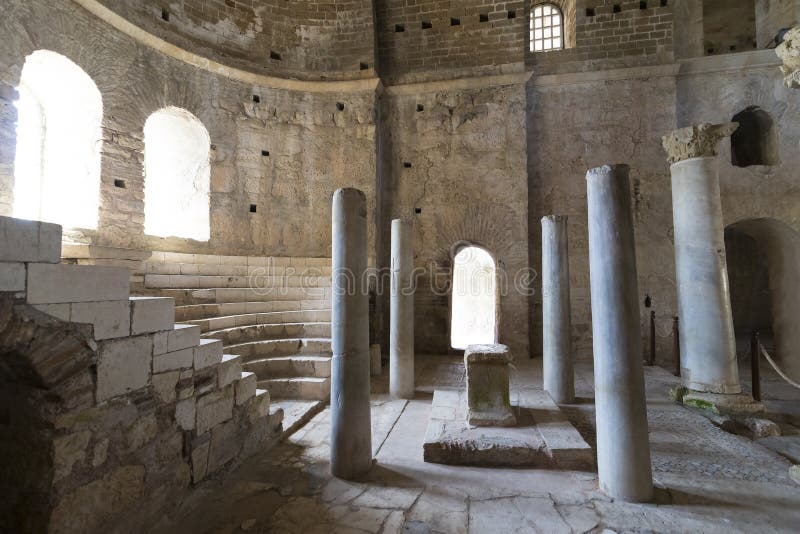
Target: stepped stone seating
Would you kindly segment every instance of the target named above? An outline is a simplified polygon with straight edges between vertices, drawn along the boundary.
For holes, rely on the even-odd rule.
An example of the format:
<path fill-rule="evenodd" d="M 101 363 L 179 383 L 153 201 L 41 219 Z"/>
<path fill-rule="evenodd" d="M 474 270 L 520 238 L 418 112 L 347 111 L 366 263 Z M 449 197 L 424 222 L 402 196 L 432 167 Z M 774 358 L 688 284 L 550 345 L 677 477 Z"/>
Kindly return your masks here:
<path fill-rule="evenodd" d="M 288 433 L 323 407 L 330 397 L 331 258 L 231 256 L 155 252 L 144 264 L 143 286 L 141 292 L 149 295 L 174 298 L 176 304 L 175 318 L 180 324 L 198 327 L 203 339 L 221 341 L 225 351 L 241 355 L 243 370 L 254 373 L 259 388 L 268 390 L 274 405 L 283 407 L 288 415 L 284 426 Z"/>
<path fill-rule="evenodd" d="M 61 263 L 61 229 L 58 225 L 0 217 L 0 330 L 0 368 L 11 369 L 11 380 L 32 386 L 32 391 L 52 391 L 47 400 L 60 399 L 62 403 L 41 417 L 56 416 L 46 432 L 52 432 L 55 480 L 65 508 L 56 503 L 52 521 L 73 522 L 79 532 L 94 509 L 117 496 L 105 495 L 95 503 L 98 494 L 120 491 L 119 470 L 147 473 L 146 479 L 128 481 L 146 494 L 163 485 L 184 488 L 278 440 L 284 411 L 271 405 L 270 395 L 239 355 L 223 353 L 223 340 L 204 335 L 202 325 L 175 324 L 174 298 L 163 296 L 130 296 L 130 268 Z M 0 440 L 5 448 L 26 448 L 8 435 Z M 83 506 L 88 516 L 61 517 Z M 166 483 L 155 475 L 167 472 L 173 475 Z M 49 346 L 36 345 L 42 338 L 52 341 Z"/>

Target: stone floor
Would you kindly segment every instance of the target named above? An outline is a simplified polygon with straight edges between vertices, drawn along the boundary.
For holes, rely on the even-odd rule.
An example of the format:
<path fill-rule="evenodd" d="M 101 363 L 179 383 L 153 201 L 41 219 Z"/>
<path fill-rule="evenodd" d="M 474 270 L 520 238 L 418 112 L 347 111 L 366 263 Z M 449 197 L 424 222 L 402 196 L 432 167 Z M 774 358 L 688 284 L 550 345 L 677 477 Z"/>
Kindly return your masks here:
<path fill-rule="evenodd" d="M 797 532 L 800 525 L 800 488 L 788 476 L 789 461 L 755 442 L 722 431 L 703 416 L 669 401 L 666 390 L 677 382 L 670 373 L 658 367 L 646 368 L 648 411 L 656 500 L 651 504 L 617 503 L 597 491 L 597 473 L 532 469 L 460 467 L 423 463 L 422 443 L 428 421 L 432 388 L 464 387 L 463 365 L 457 357 L 421 356 L 417 358 L 418 397 L 411 402 L 389 400 L 386 376 L 378 377 L 373 385 L 373 448 L 377 462 L 362 482 L 346 482 L 329 476 L 329 412 L 327 408 L 285 442 L 242 465 L 237 471 L 204 482 L 186 503 L 163 521 L 162 532 L 231 533 L 241 532 L 314 533 L 405 532 L 409 533 L 526 532 L 644 532 Z M 576 365 L 576 386 L 579 402 L 563 409 L 588 442 L 594 444 L 591 362 Z M 791 405 L 796 411 L 800 392 L 783 388 L 766 373 L 763 389 L 771 406 Z M 511 387 L 527 387 L 541 383 L 540 361 L 517 362 Z"/>

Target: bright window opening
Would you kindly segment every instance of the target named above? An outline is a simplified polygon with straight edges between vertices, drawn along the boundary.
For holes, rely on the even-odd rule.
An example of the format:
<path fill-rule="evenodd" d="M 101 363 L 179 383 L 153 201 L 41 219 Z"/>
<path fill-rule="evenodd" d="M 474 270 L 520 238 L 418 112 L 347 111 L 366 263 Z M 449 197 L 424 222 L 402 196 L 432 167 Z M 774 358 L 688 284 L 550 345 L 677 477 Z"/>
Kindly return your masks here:
<path fill-rule="evenodd" d="M 171 236 L 206 241 L 210 238 L 209 201 L 210 179 L 210 137 L 202 123 L 188 111 L 173 107 L 168 107 L 153 113 L 147 120 L 144 127 L 145 153 L 145 233 L 165 238 Z"/>
<path fill-rule="evenodd" d="M 472 344 L 491 344 L 496 342 L 496 272 L 494 260 L 486 250 L 471 245 L 460 250 L 454 260 L 452 299 L 451 346 L 456 349 L 463 349 Z"/>
<path fill-rule="evenodd" d="M 559 50 L 563 48 L 564 37 L 563 34 L 563 17 L 561 11 L 557 6 L 550 4 L 543 4 L 534 7 L 531 13 L 530 22 L 530 51 L 542 51 Z"/>
<path fill-rule="evenodd" d="M 101 128 L 103 109 L 102 96 L 91 78 L 77 65 L 62 55 L 41 49 L 27 57 L 21 73 L 17 106 L 18 115 L 13 213 L 14 217 L 52 222 L 67 228 L 73 227 L 95 229 L 98 221 L 102 132 Z"/>

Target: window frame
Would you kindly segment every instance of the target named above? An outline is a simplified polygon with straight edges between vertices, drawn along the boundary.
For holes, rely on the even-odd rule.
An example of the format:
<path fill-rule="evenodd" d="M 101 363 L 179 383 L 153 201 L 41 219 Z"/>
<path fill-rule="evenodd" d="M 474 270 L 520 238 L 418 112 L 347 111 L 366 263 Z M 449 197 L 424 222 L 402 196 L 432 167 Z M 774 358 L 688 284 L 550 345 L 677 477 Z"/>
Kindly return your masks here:
<path fill-rule="evenodd" d="M 546 2 L 537 4 L 531 7 L 529 18 L 529 51 L 535 53 L 562 50 L 566 49 L 565 36 L 565 24 L 563 11 L 560 6 L 550 2 Z M 551 23 L 554 16 L 558 16 L 558 22 L 555 24 Z M 554 47 L 551 41 L 558 39 L 559 45 Z M 542 32 L 541 37 L 535 37 L 537 29 Z M 539 9 L 543 10 L 541 16 L 536 14 Z M 550 46 L 546 48 L 545 44 L 550 40 Z M 542 21 L 539 27 L 536 26 L 538 20 Z M 545 18 L 550 19 L 546 25 Z M 544 36 L 548 30 L 550 35 Z M 553 35 L 557 31 L 558 35 Z M 541 49 L 536 47 L 541 45 Z M 544 10 L 551 10 L 546 12 Z"/>

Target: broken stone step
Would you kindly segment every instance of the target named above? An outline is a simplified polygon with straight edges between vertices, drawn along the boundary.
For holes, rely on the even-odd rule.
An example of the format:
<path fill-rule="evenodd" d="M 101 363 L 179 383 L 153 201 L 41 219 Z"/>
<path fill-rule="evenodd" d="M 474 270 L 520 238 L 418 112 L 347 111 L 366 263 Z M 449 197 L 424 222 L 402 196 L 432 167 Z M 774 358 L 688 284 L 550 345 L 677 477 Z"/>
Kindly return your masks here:
<path fill-rule="evenodd" d="M 222 315 L 210 318 L 184 321 L 189 324 L 194 324 L 200 327 L 203 332 L 212 331 L 219 331 L 237 327 L 252 326 L 262 324 L 267 325 L 271 324 L 314 323 L 330 323 L 330 311 L 325 311 L 318 313 L 314 313 L 310 312 L 283 312 L 261 313 L 246 313 L 231 315 Z"/>
<path fill-rule="evenodd" d="M 230 345 L 226 346 L 226 350 L 232 353 L 240 354 L 245 362 L 260 358 L 282 356 L 289 356 L 301 354 L 310 355 L 331 355 L 331 342 L 330 338 L 294 338 L 296 339 L 263 340 Z"/>
<path fill-rule="evenodd" d="M 273 399 L 272 402 L 273 409 L 281 408 L 284 414 L 283 421 L 283 430 L 280 438 L 284 440 L 301 428 L 325 408 L 327 402 L 320 400 L 282 399 Z"/>
<path fill-rule="evenodd" d="M 145 274 L 170 275 L 213 276 L 274 276 L 278 277 L 299 276 L 325 276 L 330 277 L 332 270 L 332 265 L 313 267 L 301 267 L 270 265 L 263 266 L 198 264 L 192 263 L 158 263 L 148 262 L 143 264 Z"/>
<path fill-rule="evenodd" d="M 263 388 L 269 390 L 271 396 L 277 399 L 282 398 L 313 400 L 327 400 L 330 395 L 330 379 L 326 378 L 302 377 L 293 377 L 289 378 L 280 378 L 259 380 L 258 384 L 259 388 Z"/>
<path fill-rule="evenodd" d="M 305 377 L 327 378 L 331 375 L 331 356 L 303 355 L 292 355 L 258 359 L 249 361 L 244 364 L 244 369 L 253 372 L 260 378 L 264 379 L 271 378 Z"/>
<path fill-rule="evenodd" d="M 196 288 L 200 289 L 245 288 L 264 293 L 279 293 L 286 290 L 307 288 L 312 289 L 330 287 L 331 283 L 330 275 L 312 274 L 301 276 L 290 275 L 286 276 L 271 276 L 258 274 L 238 276 L 216 276 L 171 274 L 167 275 L 157 274 L 146 274 L 145 279 L 145 286 L 152 288 L 172 288 L 185 289 Z"/>
<path fill-rule="evenodd" d="M 222 340 L 226 346 L 241 343 L 252 341 L 276 339 L 311 338 L 330 337 L 331 323 L 287 323 L 285 324 L 263 324 L 240 326 L 202 333 L 202 337 Z"/>

